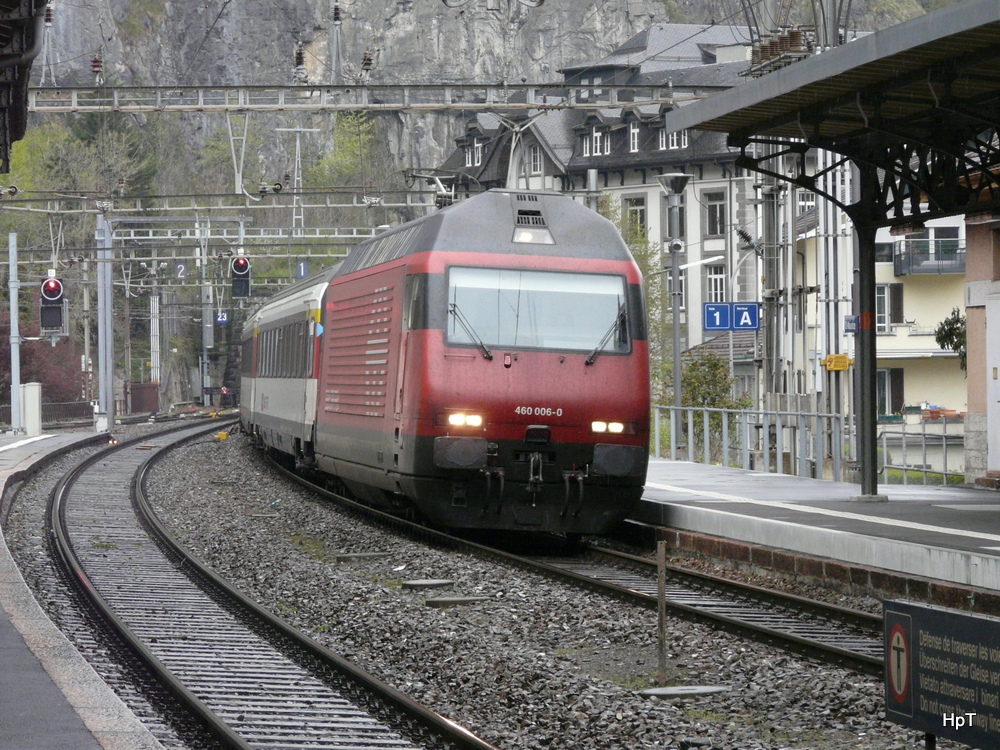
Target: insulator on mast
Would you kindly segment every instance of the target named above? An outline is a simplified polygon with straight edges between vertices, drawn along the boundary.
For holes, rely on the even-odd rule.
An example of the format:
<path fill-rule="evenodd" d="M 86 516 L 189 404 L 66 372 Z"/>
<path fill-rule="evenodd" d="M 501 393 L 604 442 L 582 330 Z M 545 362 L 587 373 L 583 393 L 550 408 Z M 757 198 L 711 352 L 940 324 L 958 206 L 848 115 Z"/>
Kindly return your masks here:
<path fill-rule="evenodd" d="M 305 65 L 305 55 L 303 43 L 299 41 L 296 46 L 294 56 L 293 79 L 293 83 L 308 83 L 308 77 Z"/>
<path fill-rule="evenodd" d="M 47 4 L 45 8 L 44 19 L 44 23 L 46 27 L 51 27 L 53 22 L 53 10 L 50 4 Z"/>
<path fill-rule="evenodd" d="M 103 71 L 103 60 L 99 51 L 91 60 L 91 65 L 92 73 L 96 76 L 100 76 Z"/>

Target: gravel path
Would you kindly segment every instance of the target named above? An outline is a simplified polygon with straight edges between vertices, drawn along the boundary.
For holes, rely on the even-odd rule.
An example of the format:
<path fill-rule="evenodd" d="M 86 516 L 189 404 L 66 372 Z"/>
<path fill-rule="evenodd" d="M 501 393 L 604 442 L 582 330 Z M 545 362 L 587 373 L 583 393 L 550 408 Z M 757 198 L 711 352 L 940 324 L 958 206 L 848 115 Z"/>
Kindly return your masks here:
<path fill-rule="evenodd" d="M 505 750 L 544 748 L 583 750 L 704 747 L 739 750 L 794 748 L 824 750 L 916 748 L 918 734 L 883 721 L 882 684 L 877 680 L 799 658 L 698 624 L 674 620 L 668 626 L 669 684 L 726 686 L 728 691 L 696 698 L 663 700 L 640 697 L 635 690 L 651 686 L 656 673 L 655 614 L 491 562 L 397 538 L 336 509 L 271 474 L 243 435 L 223 441 L 204 440 L 183 449 L 156 468 L 151 478 L 153 503 L 184 544 L 245 592 L 344 656 Z M 485 597 L 476 604 L 447 609 L 428 608 L 425 597 L 442 595 L 404 589 L 402 581 L 442 577 L 456 582 L 447 594 Z M 338 552 L 378 552 L 384 555 L 343 564 L 334 561 Z"/>

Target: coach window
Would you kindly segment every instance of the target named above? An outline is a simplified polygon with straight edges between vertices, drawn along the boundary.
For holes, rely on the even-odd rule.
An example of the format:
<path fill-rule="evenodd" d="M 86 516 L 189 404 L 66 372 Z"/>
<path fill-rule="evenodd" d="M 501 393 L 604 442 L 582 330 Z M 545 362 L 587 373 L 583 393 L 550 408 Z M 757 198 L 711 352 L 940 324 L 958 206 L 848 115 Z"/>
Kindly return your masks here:
<path fill-rule="evenodd" d="M 427 326 L 424 322 L 425 276 L 421 275 L 409 275 L 406 280 L 404 308 L 406 312 L 403 323 L 405 330 L 417 330 Z"/>
<path fill-rule="evenodd" d="M 311 325 L 307 322 L 300 323 L 301 329 L 301 337 L 302 377 L 308 378 L 312 376 L 312 347 L 310 346 L 311 338 L 309 333 Z"/>

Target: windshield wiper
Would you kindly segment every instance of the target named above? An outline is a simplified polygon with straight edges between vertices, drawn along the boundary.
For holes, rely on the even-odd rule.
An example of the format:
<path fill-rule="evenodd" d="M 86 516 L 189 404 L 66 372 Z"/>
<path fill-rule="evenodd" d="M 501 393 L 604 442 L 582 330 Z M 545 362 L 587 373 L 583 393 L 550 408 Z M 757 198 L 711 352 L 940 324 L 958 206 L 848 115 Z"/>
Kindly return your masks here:
<path fill-rule="evenodd" d="M 451 303 L 449 307 L 449 312 L 454 315 L 456 319 L 470 338 L 478 345 L 487 360 L 493 360 L 493 353 L 475 332 L 471 325 L 459 309 L 456 303 Z"/>
<path fill-rule="evenodd" d="M 585 361 L 585 365 L 592 365 L 596 359 L 598 355 L 605 347 L 617 330 L 625 330 L 627 323 L 627 316 L 623 305 L 621 305 L 615 319 L 598 344 L 590 353 Z"/>

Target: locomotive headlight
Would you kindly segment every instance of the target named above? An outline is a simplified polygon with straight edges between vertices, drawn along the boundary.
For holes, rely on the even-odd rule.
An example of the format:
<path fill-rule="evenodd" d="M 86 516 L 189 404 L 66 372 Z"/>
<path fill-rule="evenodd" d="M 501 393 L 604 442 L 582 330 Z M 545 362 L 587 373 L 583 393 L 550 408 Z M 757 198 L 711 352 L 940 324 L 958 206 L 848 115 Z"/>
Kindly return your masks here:
<path fill-rule="evenodd" d="M 591 424 L 591 429 L 593 433 L 628 434 L 636 434 L 636 425 L 633 423 L 625 423 L 613 421 L 593 421 Z"/>
<path fill-rule="evenodd" d="M 554 240 L 549 230 L 543 227 L 519 227 L 515 228 L 512 240 L 515 243 L 538 244 L 545 244 L 550 245 L 555 244 Z"/>
<path fill-rule="evenodd" d="M 460 412 L 447 414 L 446 420 L 448 425 L 455 426 L 480 427 L 483 423 L 483 419 L 482 415 Z"/>

